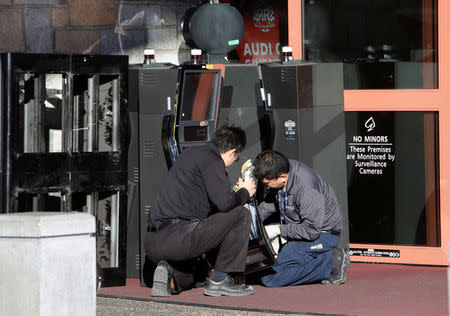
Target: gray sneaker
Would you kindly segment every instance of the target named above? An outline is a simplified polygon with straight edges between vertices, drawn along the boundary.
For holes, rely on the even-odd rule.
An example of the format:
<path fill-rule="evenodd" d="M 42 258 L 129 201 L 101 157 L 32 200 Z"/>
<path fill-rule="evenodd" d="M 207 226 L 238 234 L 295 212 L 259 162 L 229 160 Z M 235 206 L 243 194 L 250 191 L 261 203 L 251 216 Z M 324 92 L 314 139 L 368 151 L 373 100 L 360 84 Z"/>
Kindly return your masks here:
<path fill-rule="evenodd" d="M 333 267 L 329 279 L 322 280 L 321 283 L 325 285 L 339 285 L 344 283 L 346 279 L 346 272 L 350 264 L 350 257 L 349 250 L 345 248 L 332 248 L 333 258 Z"/>
<path fill-rule="evenodd" d="M 217 282 L 213 281 L 208 278 L 205 283 L 204 291 L 204 295 L 209 296 L 245 296 L 252 295 L 254 292 L 253 287 L 245 284 L 240 285 L 236 285 L 232 279 L 228 275 L 223 281 Z"/>
<path fill-rule="evenodd" d="M 151 294 L 152 297 L 167 297 L 171 296 L 171 289 L 170 285 L 171 277 L 169 270 L 169 264 L 165 261 L 160 261 L 157 266 L 154 272 L 153 283 Z"/>

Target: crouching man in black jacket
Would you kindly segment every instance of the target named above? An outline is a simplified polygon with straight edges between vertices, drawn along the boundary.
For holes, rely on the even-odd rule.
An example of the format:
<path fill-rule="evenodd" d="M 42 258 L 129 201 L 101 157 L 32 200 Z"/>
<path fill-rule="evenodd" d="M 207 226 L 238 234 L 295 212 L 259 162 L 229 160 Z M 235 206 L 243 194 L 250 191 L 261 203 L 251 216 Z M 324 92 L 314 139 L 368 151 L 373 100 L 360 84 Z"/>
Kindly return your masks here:
<path fill-rule="evenodd" d="M 190 148 L 182 153 L 170 170 L 168 176 L 162 184 L 153 209 L 149 212 L 149 227 L 145 240 L 145 248 L 147 256 L 156 265 L 151 296 L 169 296 L 174 293 L 192 288 L 194 284 L 194 265 L 195 259 L 213 250 L 218 251 L 213 271 L 207 279 L 204 288 L 204 294 L 211 296 L 243 296 L 253 294 L 253 287 L 246 285 L 236 285 L 227 273 L 234 272 L 244 272 L 247 255 L 251 217 L 249 211 L 243 206 L 255 192 L 255 184 L 253 179 L 238 181 L 239 190 L 233 195 L 227 173 L 227 168 L 235 162 L 246 144 L 246 133 L 239 127 L 225 125 L 216 130 L 210 143 L 203 146 Z"/>

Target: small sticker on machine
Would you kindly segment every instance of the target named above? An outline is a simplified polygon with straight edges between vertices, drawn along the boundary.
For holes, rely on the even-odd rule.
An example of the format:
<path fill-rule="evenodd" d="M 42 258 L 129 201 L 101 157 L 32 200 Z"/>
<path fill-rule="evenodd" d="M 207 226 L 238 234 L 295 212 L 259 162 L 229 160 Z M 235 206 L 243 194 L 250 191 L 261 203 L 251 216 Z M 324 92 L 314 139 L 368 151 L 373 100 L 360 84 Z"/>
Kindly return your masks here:
<path fill-rule="evenodd" d="M 292 120 L 288 120 L 284 122 L 285 136 L 286 140 L 295 140 L 296 138 L 296 122 Z"/>

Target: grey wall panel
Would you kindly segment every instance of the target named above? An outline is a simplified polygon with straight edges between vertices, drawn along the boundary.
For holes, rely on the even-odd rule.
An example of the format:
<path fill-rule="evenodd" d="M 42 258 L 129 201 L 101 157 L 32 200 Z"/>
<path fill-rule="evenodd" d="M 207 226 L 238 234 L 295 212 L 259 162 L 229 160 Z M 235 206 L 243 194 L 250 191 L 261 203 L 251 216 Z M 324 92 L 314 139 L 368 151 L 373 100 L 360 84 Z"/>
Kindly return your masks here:
<path fill-rule="evenodd" d="M 267 94 L 271 93 L 271 106 L 266 108 L 271 114 L 275 129 L 275 135 L 273 149 L 281 152 L 291 159 L 298 159 L 319 173 L 334 189 L 338 198 L 344 219 L 344 228 L 340 243 L 340 247 L 347 247 L 349 239 L 348 228 L 348 208 L 345 139 L 345 117 L 343 103 L 343 64 L 333 63 L 318 64 L 314 63 L 297 63 L 287 64 L 271 63 L 261 67 L 264 88 Z M 287 125 L 295 123 L 296 134 L 286 135 Z M 291 73 L 295 70 L 295 76 Z"/>
<path fill-rule="evenodd" d="M 221 99 L 221 108 L 231 108 L 254 107 L 254 106 L 263 107 L 260 89 L 261 87 L 258 75 L 258 69 L 256 65 L 248 66 L 250 65 L 227 65 L 226 67 Z"/>
<path fill-rule="evenodd" d="M 169 64 L 159 64 L 147 68 L 140 65 L 132 65 L 129 70 L 129 106 L 130 128 L 131 135 L 129 152 L 128 177 L 130 197 L 128 203 L 127 270 L 127 277 L 138 277 L 142 272 L 142 267 L 145 261 L 145 252 L 143 248 L 143 240 L 147 227 L 147 218 L 148 212 L 161 180 L 165 177 L 167 170 L 166 162 L 161 143 L 162 122 L 164 115 L 175 113 L 176 91 L 178 76 L 178 68 Z"/>
<path fill-rule="evenodd" d="M 313 107 L 318 107 L 343 104 L 343 63 L 325 63 L 323 64 L 313 64 L 312 69 L 313 97 Z"/>
<path fill-rule="evenodd" d="M 267 135 L 261 132 L 267 124 L 265 117 L 265 112 L 261 96 L 259 75 L 257 65 L 240 65 L 226 65 L 225 75 L 221 98 L 218 126 L 228 122 L 240 126 L 245 130 L 247 138 L 247 144 L 245 149 L 241 154 L 238 162 L 229 167 L 228 173 L 232 184 L 239 177 L 242 164 L 249 159 L 253 160 L 262 150 L 267 148 L 266 144 L 270 141 L 265 138 Z"/>
<path fill-rule="evenodd" d="M 138 278 L 140 269 L 139 220 L 139 160 L 138 119 L 138 112 L 130 112 L 129 115 L 130 139 L 128 157 L 128 190 L 127 223 L 127 261 L 126 269 L 127 277 Z"/>
<path fill-rule="evenodd" d="M 161 142 L 161 133 L 164 114 L 141 114 L 139 118 L 139 140 L 140 153 L 139 157 L 140 161 L 140 184 L 139 188 L 140 198 L 140 221 L 141 241 L 143 241 L 147 232 L 148 220 L 148 215 L 151 210 L 157 194 L 158 194 L 161 182 L 166 178 L 168 171 L 165 157 Z M 143 242 L 141 242 L 141 271 L 143 271 L 143 267 L 145 260 L 145 251 Z"/>
<path fill-rule="evenodd" d="M 156 68 L 141 68 L 139 72 L 139 109 L 140 113 L 152 114 L 165 113 L 170 114 L 174 113 L 174 108 L 176 93 L 176 84 L 178 76 L 178 69 L 174 67 L 165 67 L 160 69 Z M 168 97 L 170 97 L 170 111 L 168 108 Z"/>
<path fill-rule="evenodd" d="M 266 97 L 271 99 L 270 103 L 272 108 L 292 109 L 296 109 L 298 100 L 297 89 L 297 68 L 292 66 L 280 67 L 277 63 L 278 67 L 272 67 L 262 66 L 262 72 L 264 80 L 264 86 Z"/>
<path fill-rule="evenodd" d="M 343 66 L 339 63 L 328 63 L 324 64 L 308 63 L 303 64 L 270 64 L 262 67 L 262 71 L 264 79 L 264 86 L 266 94 L 270 94 L 271 100 L 271 106 L 274 108 L 304 108 L 325 106 L 343 104 Z"/>
<path fill-rule="evenodd" d="M 248 107 L 244 108 L 221 108 L 219 115 L 219 126 L 226 121 L 238 125 L 245 130 L 247 139 L 247 145 L 243 152 L 240 154 L 239 161 L 230 166 L 228 170 L 230 180 L 233 184 L 237 180 L 240 174 L 241 167 L 244 162 L 249 159 L 253 160 L 262 150 L 260 126 L 260 121 L 264 115 L 264 109 L 261 107 Z"/>
<path fill-rule="evenodd" d="M 139 72 L 136 70 L 130 69 L 128 76 L 129 78 L 129 84 L 128 89 L 129 93 L 128 106 L 128 111 L 131 112 L 138 112 L 139 106 L 139 84 L 138 86 L 139 79 L 138 81 Z"/>
<path fill-rule="evenodd" d="M 282 153 L 290 159 L 299 159 L 300 148 L 299 145 L 299 128 L 298 111 L 295 109 L 277 109 L 272 112 L 275 134 L 273 149 Z M 296 134 L 290 137 L 286 137 L 285 130 L 285 125 L 291 122 L 295 122 L 295 128 Z"/>
<path fill-rule="evenodd" d="M 344 222 L 344 228 L 341 237 L 341 246 L 347 245 L 349 241 L 348 228 L 347 178 L 346 168 L 345 133 L 345 115 L 343 109 L 343 104 L 339 106 L 334 106 L 304 109 L 301 109 L 299 113 L 299 128 L 300 160 L 317 172 L 334 190 L 338 198 L 342 213 Z"/>

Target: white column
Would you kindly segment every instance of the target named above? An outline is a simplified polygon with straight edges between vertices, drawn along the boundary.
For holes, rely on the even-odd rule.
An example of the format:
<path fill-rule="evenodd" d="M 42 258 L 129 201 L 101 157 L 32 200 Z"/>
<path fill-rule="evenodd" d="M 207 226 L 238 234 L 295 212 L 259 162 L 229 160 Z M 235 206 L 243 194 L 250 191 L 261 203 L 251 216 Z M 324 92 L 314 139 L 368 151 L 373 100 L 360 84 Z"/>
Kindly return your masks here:
<path fill-rule="evenodd" d="M 95 229 L 95 219 L 91 214 L 74 212 L 68 213 L 33 212 L 26 213 L 0 214 L 0 315 L 96 315 L 96 272 Z"/>

